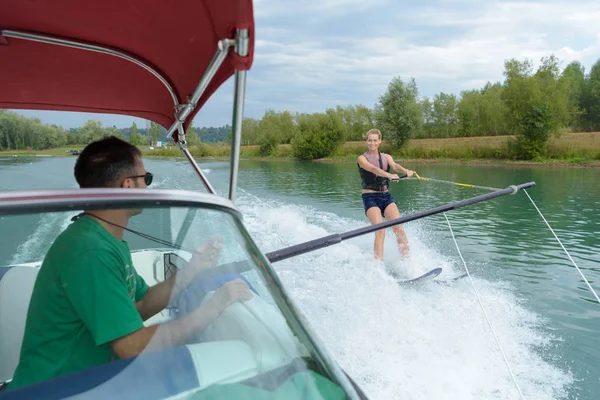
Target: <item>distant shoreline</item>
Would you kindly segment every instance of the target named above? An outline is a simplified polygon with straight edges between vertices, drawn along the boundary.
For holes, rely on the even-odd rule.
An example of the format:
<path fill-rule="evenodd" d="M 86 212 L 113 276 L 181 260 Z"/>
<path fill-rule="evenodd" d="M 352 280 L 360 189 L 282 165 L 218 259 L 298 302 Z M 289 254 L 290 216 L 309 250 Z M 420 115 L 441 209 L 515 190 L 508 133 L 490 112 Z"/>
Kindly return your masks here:
<path fill-rule="evenodd" d="M 600 132 L 568 133 L 551 139 L 548 144 L 547 157 L 537 160 L 521 161 L 508 159 L 505 155 L 504 149 L 511 136 L 466 137 L 431 139 L 412 139 L 407 146 L 401 149 L 394 148 L 383 142 L 381 151 L 389 153 L 402 164 L 470 165 L 475 166 L 520 166 L 578 168 L 600 168 Z M 274 161 L 299 161 L 294 158 L 291 144 L 279 144 L 271 156 L 266 157 L 260 155 L 259 145 L 244 145 L 241 149 L 240 159 L 245 160 Z M 359 154 L 365 151 L 365 142 L 346 142 L 339 147 L 333 156 L 315 160 L 311 162 L 330 163 L 355 163 Z M 230 155 L 230 145 L 222 143 L 202 143 L 197 146 L 191 146 L 190 151 L 197 160 L 228 160 Z M 77 157 L 69 152 L 81 149 L 85 146 L 81 145 L 42 150 L 11 150 L 0 151 L 0 157 L 45 157 L 54 156 Z M 174 146 L 151 149 L 147 146 L 139 146 L 144 158 L 184 159 L 182 153 Z"/>
<path fill-rule="evenodd" d="M 538 161 L 502 160 L 500 159 L 407 159 L 395 157 L 395 160 L 404 165 L 416 164 L 427 165 L 455 165 L 478 166 L 517 166 L 540 167 L 581 168 L 600 168 L 600 160 L 582 161 L 572 161 L 552 159 L 548 160 Z M 240 160 L 262 161 L 285 162 L 305 162 L 328 163 L 356 163 L 356 160 L 345 158 L 326 158 L 309 161 L 298 160 L 290 157 L 240 157 Z M 5 151 L 0 151 L 0 158 L 35 157 L 43 158 L 54 157 L 75 157 L 71 155 L 45 154 L 41 151 L 37 152 L 33 151 L 21 151 L 17 152 Z M 143 157 L 153 159 L 185 159 L 184 155 L 155 155 L 144 152 Z M 201 160 L 228 161 L 230 157 L 220 156 L 195 156 L 195 160 Z"/>
<path fill-rule="evenodd" d="M 395 157 L 396 161 L 404 165 L 416 164 L 427 165 L 455 165 L 478 166 L 517 166 L 540 167 L 581 168 L 600 168 L 600 160 L 582 161 L 575 162 L 553 159 L 541 161 L 531 161 L 488 159 L 405 159 Z M 336 163 L 356 163 L 356 160 L 351 160 L 347 158 L 326 158 L 309 161 L 303 161 L 288 157 L 240 157 L 240 160 L 249 161 L 297 162 Z M 47 158 L 50 157 L 69 157 L 69 155 L 45 154 L 37 154 L 31 151 L 25 152 L 20 152 L 0 151 L 0 158 L 33 157 Z M 154 155 L 146 153 L 142 157 L 153 159 L 187 159 L 182 155 Z M 199 157 L 195 156 L 196 160 L 228 161 L 230 157 L 218 156 L 203 156 Z"/>

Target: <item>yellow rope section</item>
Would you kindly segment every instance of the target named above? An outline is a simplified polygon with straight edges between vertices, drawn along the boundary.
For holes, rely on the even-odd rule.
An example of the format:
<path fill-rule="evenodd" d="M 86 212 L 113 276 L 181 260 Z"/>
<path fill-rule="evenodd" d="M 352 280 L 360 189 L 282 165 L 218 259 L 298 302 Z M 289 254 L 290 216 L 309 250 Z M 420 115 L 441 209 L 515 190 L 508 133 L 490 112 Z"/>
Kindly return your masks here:
<path fill-rule="evenodd" d="M 463 183 L 448 181 L 440 180 L 431 178 L 421 177 L 415 172 L 414 175 L 418 180 L 426 181 L 437 182 L 452 184 L 457 186 L 473 188 L 477 188 L 489 190 L 493 191 L 500 190 L 502 189 L 497 188 L 482 186 L 475 185 Z"/>

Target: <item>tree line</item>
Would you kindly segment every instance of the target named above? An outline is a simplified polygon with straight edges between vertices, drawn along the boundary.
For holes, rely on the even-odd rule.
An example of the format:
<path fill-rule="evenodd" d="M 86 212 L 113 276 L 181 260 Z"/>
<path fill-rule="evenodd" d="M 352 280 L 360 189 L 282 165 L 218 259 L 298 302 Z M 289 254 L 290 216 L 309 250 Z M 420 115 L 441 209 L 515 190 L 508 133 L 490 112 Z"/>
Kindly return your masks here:
<path fill-rule="evenodd" d="M 463 91 L 459 95 L 440 93 L 430 98 L 420 98 L 418 88 L 414 79 L 393 78 L 373 109 L 360 105 L 327 109 L 325 113 L 303 114 L 267 110 L 261 120 L 247 119 L 243 121 L 243 143 L 260 145 L 261 155 L 271 155 L 278 144 L 291 144 L 294 155 L 299 158 L 312 159 L 332 155 L 343 141 L 364 140 L 364 135 L 371 127 L 382 130 L 384 138 L 400 148 L 412 138 L 439 138 L 502 135 L 515 135 L 515 140 L 509 141 L 504 151 L 507 158 L 530 159 L 544 155 L 550 135 L 571 131 L 600 131 L 600 59 L 595 63 L 588 74 L 579 61 L 571 62 L 563 69 L 558 58 L 552 55 L 541 59 L 538 67 L 534 68 L 532 61 L 512 59 L 504 62 L 504 82 L 486 83 L 483 88 Z"/>
<path fill-rule="evenodd" d="M 483 88 L 463 91 L 459 95 L 443 93 L 421 98 L 414 78 L 394 77 L 373 108 L 362 105 L 337 106 L 320 113 L 296 113 L 268 109 L 260 119 L 244 118 L 242 128 L 242 144 L 257 145 L 262 156 L 272 156 L 279 144 L 290 144 L 295 158 L 313 159 L 330 156 L 345 141 L 363 141 L 365 132 L 372 128 L 381 129 L 384 139 L 399 147 L 404 145 L 412 138 L 438 138 L 501 135 L 515 135 L 516 139 L 510 143 L 506 151 L 511 157 L 530 159 L 544 154 L 546 144 L 551 135 L 566 131 L 600 131 L 600 59 L 596 62 L 588 74 L 578 61 L 571 62 L 563 70 L 554 54 L 541 59 L 539 67 L 534 69 L 532 61 L 512 59 L 504 63 L 504 82 L 487 83 Z M 37 150 L 68 145 L 83 145 L 108 135 L 118 136 L 137 145 L 151 144 L 166 138 L 166 130 L 153 122 L 148 129 L 137 127 L 135 123 L 129 128 L 103 127 L 99 121 L 89 121 L 82 127 L 67 131 L 55 125 L 42 124 L 38 118 L 28 118 L 0 109 L 0 150 L 33 148 Z M 188 144 L 230 142 L 231 125 L 187 129 Z"/>
<path fill-rule="evenodd" d="M 0 150 L 22 150 L 26 149 L 41 150 L 66 146 L 83 146 L 107 136 L 115 135 L 135 145 L 154 145 L 159 141 L 166 141 L 167 129 L 151 121 L 149 128 L 139 128 L 135 122 L 129 128 L 122 128 L 103 126 L 101 122 L 96 120 L 88 120 L 82 127 L 66 129 L 54 124 L 43 124 L 39 118 L 29 118 L 12 111 L 0 109 Z M 215 127 L 189 128 L 188 133 L 192 142 L 218 143 L 227 141 L 232 128 L 228 125 L 221 127 Z"/>

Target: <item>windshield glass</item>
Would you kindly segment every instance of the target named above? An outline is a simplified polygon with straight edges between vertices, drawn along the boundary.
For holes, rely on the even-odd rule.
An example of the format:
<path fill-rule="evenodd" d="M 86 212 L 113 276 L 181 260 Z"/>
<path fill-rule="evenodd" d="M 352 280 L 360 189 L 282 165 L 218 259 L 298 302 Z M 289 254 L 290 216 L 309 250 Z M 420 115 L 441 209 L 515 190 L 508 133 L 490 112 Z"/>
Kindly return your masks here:
<path fill-rule="evenodd" d="M 208 206 L 204 208 L 165 207 L 157 208 L 59 212 L 0 217 L 0 232 L 12 232 L 0 245 L 0 307 L 2 382 L 15 376 L 14 390 L 23 390 L 35 383 L 53 381 L 77 390 L 103 397 L 119 393 L 150 391 L 153 398 L 168 398 L 176 395 L 195 398 L 273 398 L 303 398 L 320 399 L 347 398 L 333 373 L 298 321 L 277 284 L 268 272 L 268 263 L 250 238 L 236 214 Z M 157 325 L 140 354 L 135 354 L 136 332 Z M 135 318 L 121 316 L 122 310 L 133 306 L 143 321 L 143 328 L 135 326 Z M 131 335 L 128 345 L 120 338 Z M 105 278 L 112 282 L 110 286 L 101 283 Z M 124 352 L 115 343 L 129 348 Z M 134 357 L 118 356 L 120 352 Z M 79 382 L 74 387 L 69 379 Z"/>

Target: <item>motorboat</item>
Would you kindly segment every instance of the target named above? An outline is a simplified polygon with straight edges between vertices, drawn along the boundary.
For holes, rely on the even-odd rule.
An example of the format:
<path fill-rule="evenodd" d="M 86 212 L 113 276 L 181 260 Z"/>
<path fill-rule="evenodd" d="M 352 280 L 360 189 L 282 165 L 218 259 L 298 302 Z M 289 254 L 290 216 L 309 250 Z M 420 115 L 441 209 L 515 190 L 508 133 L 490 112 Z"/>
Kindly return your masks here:
<path fill-rule="evenodd" d="M 0 224 L 10 224 L 41 215 L 63 215 L 65 220 L 85 210 L 143 209 L 142 214 L 131 219 L 128 241 L 141 236 L 143 243 L 130 251 L 134 267 L 149 285 L 157 284 L 186 267 L 198 245 L 216 235 L 223 239 L 223 250 L 217 263 L 207 266 L 179 297 L 171 299 L 168 307 L 143 323 L 148 326 L 180 319 L 210 299 L 220 285 L 232 279 L 245 279 L 254 294 L 253 299 L 234 303 L 203 331 L 194 333 L 179 345 L 100 365 L 12 390 L 9 385 L 19 360 L 29 302 L 43 259 L 31 263 L 0 266 L 0 399 L 125 398 L 164 399 L 275 399 L 366 399 L 365 394 L 326 349 L 278 277 L 272 263 L 398 224 L 509 194 L 534 185 L 530 182 L 348 232 L 326 236 L 266 254 L 261 252 L 243 223 L 243 215 L 235 204 L 240 155 L 246 76 L 252 65 L 255 48 L 255 29 L 252 0 L 182 0 L 174 3 L 152 0 L 141 2 L 129 0 L 44 2 L 1 0 L 0 11 L 0 108 L 87 112 L 127 115 L 153 121 L 167 129 L 168 138 L 176 143 L 207 192 L 159 189 L 63 189 L 0 191 Z M 194 117 L 216 90 L 231 77 L 234 81 L 230 170 L 227 197 L 218 195 L 188 149 L 185 134 Z M 46 238 L 50 243 L 62 230 L 58 229 Z"/>

